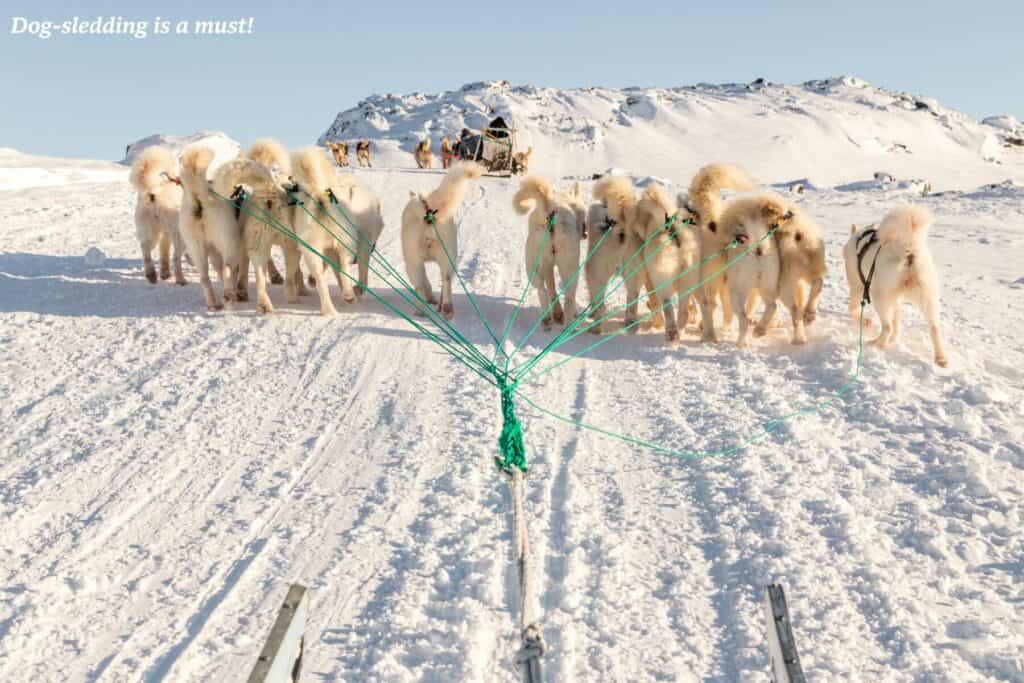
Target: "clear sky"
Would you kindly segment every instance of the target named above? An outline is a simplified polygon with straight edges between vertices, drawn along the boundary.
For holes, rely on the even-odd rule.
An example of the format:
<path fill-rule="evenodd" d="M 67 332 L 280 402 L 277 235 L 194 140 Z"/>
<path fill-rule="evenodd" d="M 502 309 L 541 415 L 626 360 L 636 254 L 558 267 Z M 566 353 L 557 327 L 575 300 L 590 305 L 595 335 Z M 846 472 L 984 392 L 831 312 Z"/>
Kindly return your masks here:
<path fill-rule="evenodd" d="M 7 0 L 2 3 L 0 145 L 38 154 L 118 159 L 127 143 L 155 132 L 185 134 L 200 129 L 223 130 L 245 143 L 272 134 L 291 146 L 312 142 L 329 126 L 335 114 L 372 93 L 453 90 L 470 81 L 498 79 L 547 86 L 675 86 L 706 82 L 747 82 L 757 77 L 792 83 L 836 75 L 857 75 L 877 85 L 930 96 L 977 117 L 1006 112 L 1024 120 L 1024 2 L 997 0 L 976 3 L 851 0 L 847 2 L 686 2 L 679 0 L 578 3 L 520 0 L 503 4 L 495 0 L 396 2 L 382 0 L 174 2 L 128 1 L 62 2 Z M 11 35 L 14 16 L 38 21 L 116 16 L 152 22 L 157 16 L 172 20 L 253 18 L 254 35 L 237 37 L 153 36 L 140 40 L 131 37 Z"/>

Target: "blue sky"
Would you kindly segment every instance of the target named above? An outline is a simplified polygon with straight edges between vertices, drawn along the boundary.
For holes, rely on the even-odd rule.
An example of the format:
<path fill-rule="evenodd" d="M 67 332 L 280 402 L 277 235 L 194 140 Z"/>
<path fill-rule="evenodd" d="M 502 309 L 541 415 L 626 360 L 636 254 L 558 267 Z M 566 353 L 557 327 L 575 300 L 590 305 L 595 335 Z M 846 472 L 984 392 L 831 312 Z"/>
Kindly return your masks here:
<path fill-rule="evenodd" d="M 494 1 L 405 2 L 333 0 L 329 2 L 149 2 L 145 0 L 60 3 L 5 0 L 0 45 L 4 105 L 0 110 L 0 145 L 38 154 L 119 159 L 126 143 L 156 132 L 187 134 L 198 129 L 221 129 L 244 142 L 272 134 L 291 146 L 312 142 L 332 122 L 334 114 L 372 93 L 452 90 L 469 81 L 495 79 L 549 86 L 674 86 L 705 82 L 745 82 L 761 76 L 776 82 L 796 82 L 842 74 L 857 75 L 877 85 L 924 94 L 977 117 L 1006 112 L 1024 120 L 1024 42 L 1019 38 L 1024 19 L 1024 2 L 826 2 L 713 2 L 699 5 L 678 0 L 581 4 L 523 0 L 505 5 L 507 11 L 484 16 L 485 9 L 502 5 Z M 53 20 L 113 16 L 152 21 L 157 16 L 174 20 L 254 18 L 253 36 L 215 38 L 171 35 L 145 38 L 84 36 L 40 38 L 11 34 L 13 17 Z"/>

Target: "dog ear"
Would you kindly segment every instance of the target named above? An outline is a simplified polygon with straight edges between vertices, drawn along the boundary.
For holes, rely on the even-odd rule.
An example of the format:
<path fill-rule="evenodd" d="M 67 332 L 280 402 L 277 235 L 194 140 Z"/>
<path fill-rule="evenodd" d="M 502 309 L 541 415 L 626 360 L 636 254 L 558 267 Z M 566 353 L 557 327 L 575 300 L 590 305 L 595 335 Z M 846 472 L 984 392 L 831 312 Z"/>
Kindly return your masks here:
<path fill-rule="evenodd" d="M 857 230 L 857 225 L 855 224 L 851 224 L 851 229 L 850 234 L 852 235 L 856 234 Z"/>

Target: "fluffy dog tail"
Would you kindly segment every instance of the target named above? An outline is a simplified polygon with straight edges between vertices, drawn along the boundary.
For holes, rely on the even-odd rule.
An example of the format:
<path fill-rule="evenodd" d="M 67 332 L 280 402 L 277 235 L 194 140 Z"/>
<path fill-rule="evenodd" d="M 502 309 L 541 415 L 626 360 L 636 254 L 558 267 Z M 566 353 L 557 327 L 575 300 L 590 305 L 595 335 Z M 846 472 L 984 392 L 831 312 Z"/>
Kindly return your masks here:
<path fill-rule="evenodd" d="M 426 203 L 434 211 L 436 220 L 442 222 L 452 217 L 463 201 L 471 180 L 478 178 L 483 174 L 484 168 L 475 162 L 464 161 L 452 166 L 439 186 L 427 196 Z"/>
<path fill-rule="evenodd" d="M 659 183 L 651 183 L 645 189 L 642 195 L 642 200 L 647 202 L 656 206 L 659 212 L 668 215 L 674 214 L 678 207 L 673 203 L 665 189 Z"/>
<path fill-rule="evenodd" d="M 206 196 L 208 188 L 207 179 L 207 172 L 215 157 L 215 150 L 203 145 L 192 145 L 187 147 L 182 151 L 180 159 L 181 171 L 181 181 L 185 188 L 195 196 L 200 197 Z"/>
<path fill-rule="evenodd" d="M 708 222 L 717 220 L 723 206 L 721 195 L 721 189 L 747 190 L 753 187 L 754 182 L 747 172 L 735 165 L 719 163 L 714 163 L 701 168 L 692 180 L 688 195 L 690 206 L 698 212 L 702 221 Z"/>
<path fill-rule="evenodd" d="M 927 236 L 928 231 L 934 219 L 930 211 L 923 207 L 916 205 L 907 205 L 893 210 L 883 219 L 878 229 L 878 236 L 881 243 L 896 242 L 911 246 L 923 243 Z"/>
<path fill-rule="evenodd" d="M 333 167 L 322 147 L 311 146 L 302 149 L 294 153 L 291 158 L 292 176 L 296 183 L 305 191 L 315 197 L 322 199 L 335 182 L 336 178 Z"/>
<path fill-rule="evenodd" d="M 262 189 L 273 183 L 273 177 L 269 169 L 262 164 L 251 159 L 235 159 L 224 164 L 218 169 L 212 182 L 213 190 L 224 197 L 230 197 L 238 186 L 247 186 L 252 189 Z"/>
<path fill-rule="evenodd" d="M 548 180 L 535 176 L 529 176 L 522 181 L 519 189 L 513 199 L 514 207 L 519 214 L 526 214 L 535 206 L 545 213 L 549 212 L 554 198 L 554 189 Z"/>
<path fill-rule="evenodd" d="M 173 153 L 167 148 L 159 146 L 152 146 L 143 150 L 133 163 L 130 174 L 130 181 L 139 193 L 153 193 L 167 180 L 163 174 L 173 177 L 176 177 L 176 164 Z"/>
<path fill-rule="evenodd" d="M 635 190 L 631 181 L 625 176 L 615 175 L 617 176 L 606 176 L 597 181 L 593 189 L 593 195 L 595 200 L 602 202 L 607 206 L 609 216 L 614 220 L 625 225 L 631 224 L 634 220 L 637 201 Z"/>
<path fill-rule="evenodd" d="M 291 163 L 289 155 L 282 143 L 273 138 L 263 138 L 256 141 L 247 151 L 245 157 L 264 165 L 274 173 L 281 176 L 287 176 L 291 174 Z"/>

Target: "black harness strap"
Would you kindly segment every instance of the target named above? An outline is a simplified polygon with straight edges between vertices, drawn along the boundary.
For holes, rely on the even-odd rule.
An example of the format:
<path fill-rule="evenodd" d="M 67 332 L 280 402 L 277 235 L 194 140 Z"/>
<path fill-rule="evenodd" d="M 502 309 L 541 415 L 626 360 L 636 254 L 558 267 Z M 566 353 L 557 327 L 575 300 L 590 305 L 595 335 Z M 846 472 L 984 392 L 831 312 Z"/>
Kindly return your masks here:
<path fill-rule="evenodd" d="M 877 229 L 870 228 L 864 231 L 856 237 L 857 257 L 857 272 L 864 290 L 862 300 L 862 304 L 871 304 L 870 290 L 876 268 L 878 256 L 881 249 L 880 243 L 873 257 L 867 276 L 863 272 L 863 261 L 869 249 L 874 245 L 879 243 L 878 233 Z"/>
<path fill-rule="evenodd" d="M 236 185 L 230 197 L 233 204 L 235 217 L 237 221 L 240 217 L 242 205 L 248 200 L 248 194 L 242 185 Z"/>
<path fill-rule="evenodd" d="M 677 219 L 676 215 L 671 216 L 665 213 L 665 220 L 664 229 L 669 232 L 670 236 L 677 248 L 681 248 L 681 244 L 675 224 Z"/>
<path fill-rule="evenodd" d="M 432 225 L 435 223 L 437 211 L 430 208 L 426 201 L 422 201 L 425 211 L 424 219 L 428 224 Z"/>

